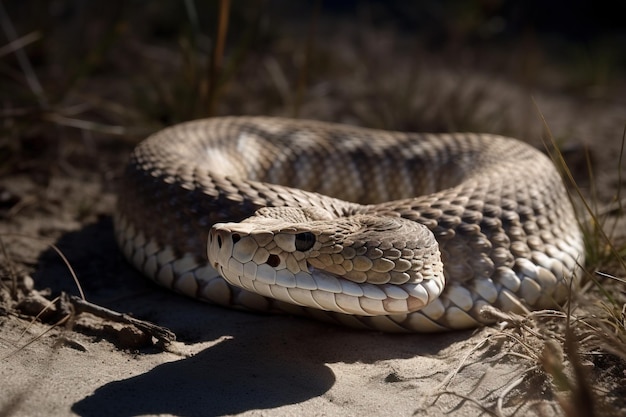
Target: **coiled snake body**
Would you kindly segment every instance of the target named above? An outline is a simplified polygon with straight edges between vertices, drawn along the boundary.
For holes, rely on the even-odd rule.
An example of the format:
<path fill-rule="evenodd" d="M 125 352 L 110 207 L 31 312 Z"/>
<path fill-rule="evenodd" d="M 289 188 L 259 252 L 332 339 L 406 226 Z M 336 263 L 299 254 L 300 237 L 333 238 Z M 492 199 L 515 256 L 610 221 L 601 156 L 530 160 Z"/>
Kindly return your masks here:
<path fill-rule="evenodd" d="M 487 134 L 419 134 L 381 131 L 320 122 L 258 117 L 228 117 L 187 122 L 158 132 L 140 144 L 133 152 L 121 183 L 115 222 L 116 238 L 127 259 L 156 282 L 181 293 L 221 305 L 256 310 L 301 313 L 350 325 L 390 331 L 435 331 L 473 327 L 488 322 L 479 311 L 486 304 L 508 311 L 550 307 L 565 300 L 584 260 L 581 234 L 561 179 L 550 160 L 536 149 L 515 140 Z"/>

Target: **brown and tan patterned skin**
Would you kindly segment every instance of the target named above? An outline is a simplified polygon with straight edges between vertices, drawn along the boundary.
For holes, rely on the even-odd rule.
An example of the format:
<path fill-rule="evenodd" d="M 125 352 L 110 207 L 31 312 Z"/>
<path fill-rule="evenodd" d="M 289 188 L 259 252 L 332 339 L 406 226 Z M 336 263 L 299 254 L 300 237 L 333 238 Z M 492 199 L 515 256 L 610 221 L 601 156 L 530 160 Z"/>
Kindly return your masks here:
<path fill-rule="evenodd" d="M 116 237 L 127 259 L 150 278 L 167 287 L 190 296 L 230 307 L 304 314 L 353 326 L 390 331 L 437 331 L 473 327 L 489 322 L 479 312 L 484 304 L 511 311 L 554 306 L 567 298 L 571 280 L 577 281 L 584 258 L 582 236 L 564 186 L 550 159 L 534 148 L 513 139 L 487 134 L 425 134 L 381 131 L 313 121 L 258 117 L 226 117 L 189 122 L 160 131 L 140 144 L 132 154 L 120 186 L 115 224 Z M 207 247 L 210 232 L 215 224 L 212 234 L 213 249 Z"/>

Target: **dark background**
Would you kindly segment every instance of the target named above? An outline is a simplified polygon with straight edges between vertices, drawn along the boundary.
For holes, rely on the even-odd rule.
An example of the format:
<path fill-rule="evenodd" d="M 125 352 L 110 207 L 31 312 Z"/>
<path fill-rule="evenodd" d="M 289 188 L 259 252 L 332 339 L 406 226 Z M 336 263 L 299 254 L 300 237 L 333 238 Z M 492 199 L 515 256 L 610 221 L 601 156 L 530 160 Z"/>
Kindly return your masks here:
<path fill-rule="evenodd" d="M 394 67 L 413 65 L 416 73 L 421 66 L 441 63 L 458 69 L 477 69 L 499 75 L 506 74 L 530 87 L 539 86 L 601 99 L 619 84 L 626 64 L 626 12 L 626 3 L 617 1 L 418 1 L 232 1 L 226 43 L 218 74 L 210 74 L 220 6 L 220 1 L 102 1 L 57 0 L 51 1 L 4 1 L 3 30 L 10 21 L 19 37 L 31 34 L 37 39 L 20 48 L 27 56 L 44 91 L 37 97 L 14 53 L 4 53 L 0 59 L 0 95 L 6 113 L 18 124 L 42 116 L 30 108 L 38 102 L 48 111 L 69 105 L 84 104 L 80 118 L 149 130 L 185 119 L 228 113 L 246 113 L 308 115 L 300 111 L 310 89 L 321 82 L 341 79 L 360 69 L 373 72 L 369 79 L 393 77 Z M 280 92 L 264 90 L 258 68 L 268 56 L 277 61 L 292 91 L 297 91 L 297 104 L 278 103 Z M 382 127 L 395 128 L 431 128 L 430 124 L 394 122 Z M 393 38 L 388 46 L 373 48 L 379 34 Z M 102 101 L 126 107 L 126 113 L 107 108 Z M 466 126 L 438 124 L 432 125 L 437 131 Z M 240 105 L 255 93 L 256 106 Z M 335 117 L 353 123 L 354 113 Z M 552 70 L 560 72 L 559 76 L 546 75 Z M 15 40 L 8 36 L 2 44 Z"/>

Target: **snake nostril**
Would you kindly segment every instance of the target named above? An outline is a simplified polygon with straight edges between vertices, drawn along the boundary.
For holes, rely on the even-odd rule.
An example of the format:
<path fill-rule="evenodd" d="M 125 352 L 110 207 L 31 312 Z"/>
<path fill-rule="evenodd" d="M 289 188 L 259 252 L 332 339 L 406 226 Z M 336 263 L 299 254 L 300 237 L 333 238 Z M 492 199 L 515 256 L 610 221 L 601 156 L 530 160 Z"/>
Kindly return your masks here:
<path fill-rule="evenodd" d="M 277 267 L 280 263 L 280 257 L 274 254 L 270 254 L 272 255 L 269 255 L 266 263 L 270 266 L 273 267 Z"/>
<path fill-rule="evenodd" d="M 236 244 L 241 238 L 239 234 L 234 233 L 233 235 L 232 233 L 232 238 L 233 244 Z"/>

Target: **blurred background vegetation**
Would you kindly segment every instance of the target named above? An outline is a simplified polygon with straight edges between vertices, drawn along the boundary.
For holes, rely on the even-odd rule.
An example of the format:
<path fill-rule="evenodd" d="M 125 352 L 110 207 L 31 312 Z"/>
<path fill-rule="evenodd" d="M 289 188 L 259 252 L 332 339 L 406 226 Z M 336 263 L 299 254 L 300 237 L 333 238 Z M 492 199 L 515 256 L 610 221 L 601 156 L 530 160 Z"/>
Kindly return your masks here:
<path fill-rule="evenodd" d="M 4 38 L 0 52 L 0 173 L 25 162 L 32 154 L 51 147 L 58 158 L 57 142 L 79 134 L 83 143 L 113 136 L 137 140 L 163 126 L 195 118 L 229 114 L 258 114 L 314 118 L 390 129 L 432 131 L 468 130 L 489 131 L 523 136 L 528 117 L 508 107 L 517 98 L 496 90 L 497 100 L 487 86 L 504 77 L 522 88 L 527 99 L 535 88 L 595 100 L 620 99 L 623 95 L 626 63 L 626 3 L 606 0 L 578 1 L 449 0 L 445 1 L 323 0 L 204 0 L 166 1 L 2 0 L 0 14 Z"/>

